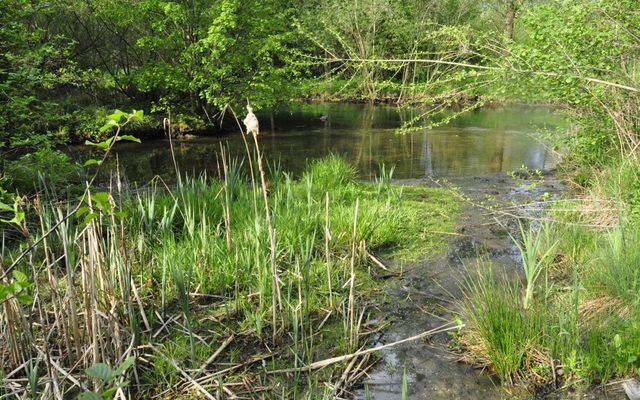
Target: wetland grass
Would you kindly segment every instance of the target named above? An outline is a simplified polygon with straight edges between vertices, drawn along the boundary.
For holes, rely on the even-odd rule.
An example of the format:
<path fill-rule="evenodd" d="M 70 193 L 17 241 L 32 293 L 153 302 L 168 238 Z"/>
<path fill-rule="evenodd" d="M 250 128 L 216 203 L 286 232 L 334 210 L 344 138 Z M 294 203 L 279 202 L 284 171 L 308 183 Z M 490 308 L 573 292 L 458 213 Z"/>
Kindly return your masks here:
<path fill-rule="evenodd" d="M 85 204 L 67 218 L 75 205 L 44 201 L 33 211 L 41 228 L 31 231 L 36 248 L 30 257 L 21 258 L 16 269 L 29 278 L 33 300 L 27 304 L 11 298 L 2 302 L 0 333 L 5 346 L 0 350 L 5 392 L 21 396 L 36 386 L 39 397 L 72 398 L 95 385 L 83 371 L 98 362 L 115 368 L 131 355 L 138 358 L 127 379 L 132 382 L 121 394 L 135 398 L 252 397 L 277 398 L 333 398 L 362 377 L 370 359 L 365 354 L 318 369 L 304 369 L 318 360 L 359 350 L 367 338 L 359 328 L 368 317 L 367 295 L 376 289 L 376 270 L 369 255 L 382 252 L 391 257 L 424 257 L 444 244 L 444 240 L 425 233 L 451 230 L 456 213 L 454 197 L 443 191 L 425 188 L 401 188 L 394 185 L 358 182 L 355 170 L 337 156 L 311 163 L 298 181 L 276 167 L 266 168 L 254 159 L 259 177 L 245 172 L 242 161 L 223 158 L 218 178 L 182 176 L 175 188 L 169 188 L 157 179 L 141 190 L 90 191 Z M 19 249 L 4 249 L 2 266 L 13 262 Z M 294 368 L 292 374 L 267 374 L 281 368 Z M 41 237 L 52 229 L 53 235 Z"/>
<path fill-rule="evenodd" d="M 504 382 L 521 384 L 531 391 L 540 392 L 570 387 L 586 390 L 589 384 L 606 384 L 613 379 L 622 380 L 640 375 L 640 232 L 634 219 L 620 218 L 617 224 L 607 227 L 591 224 L 591 217 L 565 204 L 550 211 L 556 222 L 552 225 L 541 225 L 537 231 L 522 230 L 523 239 L 518 245 L 525 267 L 522 280 L 501 278 L 485 266 L 478 274 L 468 279 L 463 286 L 465 297 L 461 302 L 462 317 L 468 324 L 459 337 L 465 361 L 487 366 Z M 546 279 L 537 279 L 544 272 Z M 545 296 L 533 296 L 538 291 Z"/>

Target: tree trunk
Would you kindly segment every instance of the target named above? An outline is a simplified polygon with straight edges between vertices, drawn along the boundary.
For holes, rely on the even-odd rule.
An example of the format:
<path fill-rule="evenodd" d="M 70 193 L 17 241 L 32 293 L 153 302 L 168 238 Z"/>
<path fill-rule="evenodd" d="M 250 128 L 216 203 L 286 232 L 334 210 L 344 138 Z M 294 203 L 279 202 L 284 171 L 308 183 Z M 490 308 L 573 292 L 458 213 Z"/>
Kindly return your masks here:
<path fill-rule="evenodd" d="M 515 9 L 514 0 L 505 0 L 505 36 L 509 41 L 513 39 L 513 35 L 515 15 Z"/>

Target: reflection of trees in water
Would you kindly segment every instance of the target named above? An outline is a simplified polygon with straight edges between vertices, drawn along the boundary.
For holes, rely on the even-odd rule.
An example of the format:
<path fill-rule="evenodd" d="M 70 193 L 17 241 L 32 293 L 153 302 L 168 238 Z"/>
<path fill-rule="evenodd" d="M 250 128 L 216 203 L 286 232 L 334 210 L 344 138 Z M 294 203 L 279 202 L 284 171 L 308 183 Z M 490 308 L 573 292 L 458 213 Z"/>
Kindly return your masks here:
<path fill-rule="evenodd" d="M 259 138 L 268 162 L 280 160 L 283 169 L 299 175 L 308 160 L 320 158 L 330 153 L 342 155 L 360 170 L 363 178 L 370 178 L 378 174 L 381 165 L 396 166 L 394 177 L 405 178 L 427 175 L 449 175 L 507 171 L 525 164 L 532 168 L 543 168 L 548 161 L 546 149 L 533 138 L 493 126 L 518 125 L 523 130 L 528 130 L 529 124 L 526 114 L 520 113 L 510 116 L 507 123 L 499 118 L 509 114 L 509 110 L 502 112 L 478 112 L 468 117 L 467 125 L 446 127 L 400 135 L 395 134 L 395 127 L 414 117 L 415 110 L 359 105 L 321 105 L 310 109 L 305 117 L 296 116 L 296 123 L 307 120 L 307 125 L 293 129 L 277 131 L 275 135 L 267 133 Z M 167 141 L 150 141 L 130 146 L 118 146 L 117 150 L 122 174 L 140 183 L 145 183 L 157 174 L 171 181 L 175 175 Z M 204 172 L 215 173 L 222 141 L 230 157 L 245 157 L 245 149 L 239 133 L 217 138 L 199 138 L 192 141 L 175 142 L 176 158 L 182 173 Z M 328 115 L 332 120 L 331 127 L 319 120 L 319 115 Z M 105 170 L 115 169 L 115 157 L 106 161 Z M 82 160 L 91 158 L 86 151 L 77 157 Z M 488 129 L 473 129 L 486 126 L 492 127 Z"/>
<path fill-rule="evenodd" d="M 503 172 L 504 161 L 505 145 L 505 131 L 499 131 L 494 137 L 493 156 L 491 160 L 491 163 L 494 168 L 493 168 L 492 172 Z"/>

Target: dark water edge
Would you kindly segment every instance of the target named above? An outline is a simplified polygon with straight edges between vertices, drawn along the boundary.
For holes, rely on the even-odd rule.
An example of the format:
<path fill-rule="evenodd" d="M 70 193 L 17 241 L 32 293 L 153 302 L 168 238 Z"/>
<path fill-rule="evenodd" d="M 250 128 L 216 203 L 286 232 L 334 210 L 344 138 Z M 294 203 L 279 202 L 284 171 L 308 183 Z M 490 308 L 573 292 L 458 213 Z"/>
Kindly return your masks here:
<path fill-rule="evenodd" d="M 341 155 L 359 170 L 361 179 L 371 179 L 378 175 L 382 165 L 395 167 L 394 177 L 399 179 L 418 178 L 426 176 L 465 176 L 474 174 L 511 171 L 523 165 L 533 169 L 547 169 L 555 166 L 555 156 L 541 140 L 541 133 L 564 126 L 563 119 L 547 107 L 511 106 L 500 108 L 485 108 L 467 113 L 445 126 L 401 135 L 397 131 L 403 123 L 419 115 L 418 109 L 402 109 L 385 105 L 330 104 L 301 104 L 288 113 L 275 115 L 273 131 L 268 117 L 261 116 L 260 146 L 266 160 L 272 165 L 276 163 L 284 170 L 298 176 L 308 162 L 332 154 Z M 142 185 L 158 174 L 168 181 L 174 179 L 175 175 L 168 139 L 158 140 L 144 140 L 141 144 L 120 142 L 114 148 L 122 175 L 129 180 Z M 175 156 L 180 170 L 184 173 L 216 173 L 220 162 L 222 145 L 231 157 L 246 157 L 246 150 L 240 132 L 219 136 L 195 136 L 174 140 Z M 72 146 L 69 151 L 76 160 L 82 161 L 96 156 L 97 152 L 86 146 Z M 114 170 L 116 157 L 111 157 L 105 170 Z"/>

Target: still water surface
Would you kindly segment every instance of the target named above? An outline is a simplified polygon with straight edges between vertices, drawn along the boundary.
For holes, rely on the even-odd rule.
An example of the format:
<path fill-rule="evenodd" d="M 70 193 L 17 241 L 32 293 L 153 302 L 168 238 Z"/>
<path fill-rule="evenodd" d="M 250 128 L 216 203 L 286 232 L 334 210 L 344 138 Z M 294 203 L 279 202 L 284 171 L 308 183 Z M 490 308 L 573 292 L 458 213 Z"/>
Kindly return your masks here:
<path fill-rule="evenodd" d="M 426 129 L 403 135 L 396 133 L 402 122 L 413 117 L 410 111 L 401 111 L 396 107 L 347 104 L 313 104 L 297 106 L 292 112 L 275 116 L 273 131 L 268 117 L 261 118 L 260 146 L 266 158 L 272 162 L 279 160 L 283 169 L 298 174 L 309 160 L 320 158 L 332 153 L 339 154 L 358 168 L 361 178 L 369 179 L 377 175 L 382 165 L 395 166 L 394 178 L 416 178 L 426 176 L 447 177 L 511 171 L 523 165 L 535 169 L 548 169 L 555 165 L 554 154 L 540 141 L 540 133 L 562 126 L 563 120 L 550 109 L 538 107 L 512 106 L 501 108 L 487 108 L 467 113 L 446 126 L 432 129 Z M 170 154 L 168 140 L 149 140 L 139 144 L 132 143 L 120 144 L 115 148 L 123 172 L 130 181 L 145 182 L 158 175 L 171 179 L 174 170 Z M 241 136 L 237 133 L 214 137 L 200 137 L 173 142 L 179 167 L 183 172 L 215 172 L 221 142 L 231 155 L 243 156 L 246 152 Z M 88 156 L 77 150 L 73 152 L 80 157 Z"/>

